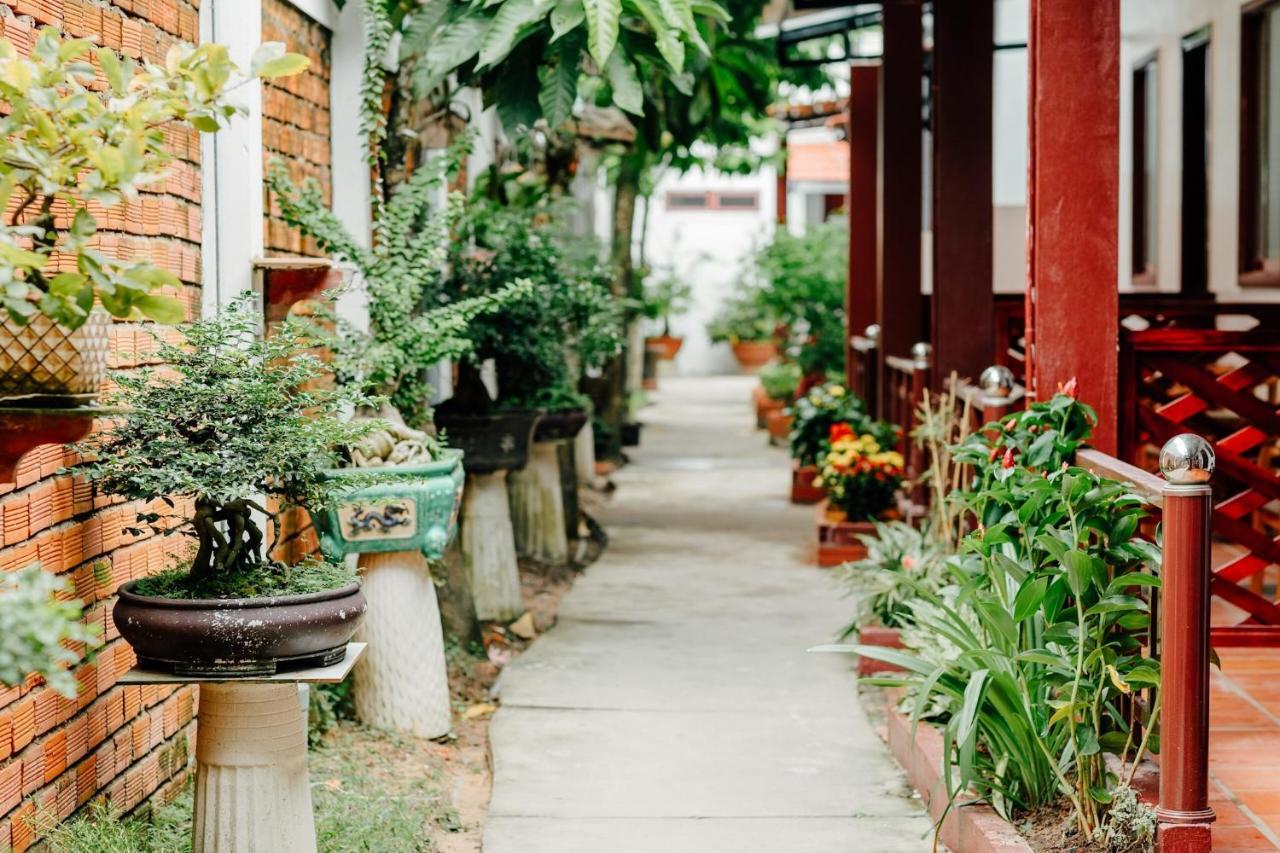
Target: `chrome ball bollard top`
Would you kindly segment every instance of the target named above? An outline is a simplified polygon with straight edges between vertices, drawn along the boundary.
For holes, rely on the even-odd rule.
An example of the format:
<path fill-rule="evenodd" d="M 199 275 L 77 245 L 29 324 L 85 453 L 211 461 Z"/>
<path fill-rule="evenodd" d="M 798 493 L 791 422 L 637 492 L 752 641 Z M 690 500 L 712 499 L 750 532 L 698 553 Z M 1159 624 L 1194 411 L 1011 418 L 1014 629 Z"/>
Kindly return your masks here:
<path fill-rule="evenodd" d="M 881 328 L 879 324 L 870 324 L 864 329 L 863 336 L 874 342 L 878 342 L 881 334 Z"/>
<path fill-rule="evenodd" d="M 1212 447 L 1208 441 L 1196 434 L 1186 433 L 1171 438 L 1161 449 L 1159 459 L 1160 470 L 1170 484 L 1186 485 L 1207 483 L 1211 478 L 1215 465 L 1215 455 Z"/>
<path fill-rule="evenodd" d="M 1007 398 L 1013 393 L 1016 383 L 1013 373 L 1009 368 L 1002 365 L 992 365 L 982 371 L 978 384 L 984 396 L 995 398 Z"/>
<path fill-rule="evenodd" d="M 916 342 L 911 349 L 911 356 L 913 360 L 919 363 L 928 363 L 931 358 L 933 347 L 927 342 Z"/>

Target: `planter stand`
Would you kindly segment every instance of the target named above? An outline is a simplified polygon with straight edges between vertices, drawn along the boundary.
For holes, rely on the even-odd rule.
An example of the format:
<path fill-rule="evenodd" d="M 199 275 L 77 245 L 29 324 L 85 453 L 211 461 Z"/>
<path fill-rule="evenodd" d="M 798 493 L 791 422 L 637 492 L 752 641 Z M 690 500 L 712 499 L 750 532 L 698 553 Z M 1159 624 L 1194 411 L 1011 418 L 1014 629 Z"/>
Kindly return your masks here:
<path fill-rule="evenodd" d="M 299 700 L 298 683 L 337 683 L 344 679 L 364 650 L 363 644 L 352 643 L 343 660 L 330 666 L 269 676 L 222 680 L 189 679 L 134 667 L 119 680 L 120 684 L 149 685 L 196 682 L 200 684 L 193 842 L 193 853 L 253 853 L 265 850 L 287 850 L 293 853 L 312 853 L 317 850 L 307 760 L 307 715 Z"/>
<path fill-rule="evenodd" d="M 368 652 L 355 670 L 355 704 L 359 718 L 372 727 L 410 733 L 427 738 L 444 737 L 451 729 L 451 711 L 443 633 L 434 583 L 427 560 L 420 551 L 361 553 L 359 560 L 363 581 L 362 589 L 369 604 L 368 615 L 356 636 L 370 646 Z"/>
<path fill-rule="evenodd" d="M 460 537 L 463 557 L 471 584 L 476 615 L 480 620 L 508 621 L 516 618 L 524 611 L 507 486 L 508 472 L 503 469 L 494 472 L 469 474 L 464 494 Z"/>
<path fill-rule="evenodd" d="M 390 480 L 345 494 L 334 508 L 312 517 L 319 530 L 322 550 L 331 561 L 358 553 L 368 611 L 358 637 L 369 643 L 370 651 L 356 670 L 355 701 L 360 718 L 372 726 L 433 738 L 447 734 L 452 726 L 443 635 L 436 592 L 427 560 L 440 558 L 456 532 L 464 481 L 461 452 L 454 450 L 440 461 L 420 467 L 349 469 L 333 472 L 334 477 L 351 476 L 351 472 L 386 475 Z"/>
<path fill-rule="evenodd" d="M 868 521 L 852 522 L 843 517 L 842 513 L 830 510 L 826 501 L 818 503 L 817 528 L 817 563 L 819 567 L 828 568 L 865 558 L 868 550 L 858 537 L 875 533 L 874 525 Z"/>
<path fill-rule="evenodd" d="M 584 486 L 589 486 L 595 474 L 596 464 L 593 423 L 589 419 L 574 439 L 575 459 L 575 466 L 579 483 Z"/>
<path fill-rule="evenodd" d="M 511 474 L 509 478 L 510 503 L 516 549 L 519 554 L 549 563 L 564 563 L 568 561 L 565 513 L 559 466 L 559 445 L 563 440 L 534 442 L 528 466 L 522 470 Z"/>

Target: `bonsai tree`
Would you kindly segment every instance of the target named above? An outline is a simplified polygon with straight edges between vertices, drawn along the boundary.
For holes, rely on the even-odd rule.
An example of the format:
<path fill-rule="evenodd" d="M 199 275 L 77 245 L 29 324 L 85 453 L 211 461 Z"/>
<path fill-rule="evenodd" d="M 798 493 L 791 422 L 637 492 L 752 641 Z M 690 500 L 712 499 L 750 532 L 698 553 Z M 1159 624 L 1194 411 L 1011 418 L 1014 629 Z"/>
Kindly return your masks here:
<path fill-rule="evenodd" d="M 10 109 L 0 120 L 0 203 L 8 212 L 0 227 L 0 299 L 10 319 L 23 326 L 39 314 L 71 330 L 83 325 L 96 304 L 120 318 L 145 316 L 169 324 L 184 319 L 181 302 L 153 291 L 162 286 L 179 287 L 176 276 L 144 259 L 116 260 L 92 247 L 98 226 L 90 205 L 103 209 L 137 197 L 139 188 L 162 181 L 174 155 L 166 148 L 166 127 L 175 124 L 216 132 L 231 117 L 245 111 L 226 100 L 227 93 L 252 79 L 294 74 L 307 68 L 307 57 L 286 53 L 281 43 L 264 44 L 256 53 L 247 77 L 230 61 L 226 45 L 172 46 L 162 65 L 136 63 L 83 39 L 63 40 L 55 29 L 46 28 L 38 35 L 29 58 L 20 56 L 10 41 L 0 38 L 0 97 Z M 104 93 L 95 89 L 96 72 L 89 55 L 97 59 L 108 87 Z M 74 269 L 67 269 L 58 259 L 74 259 Z"/>
<path fill-rule="evenodd" d="M 495 360 L 499 389 L 498 402 L 505 408 L 559 410 L 583 408 L 588 400 L 577 389 L 580 368 L 599 367 L 621 347 L 621 308 L 609 289 L 609 275 L 604 265 L 569 261 L 564 230 L 556 211 L 505 208 L 483 199 L 473 199 L 460 221 L 450 260 L 451 272 L 441 299 L 466 300 L 501 292 L 511 280 L 528 280 L 533 288 L 532 297 L 506 306 L 502 313 L 476 317 L 466 332 L 474 347 L 469 359 L 473 367 L 487 359 Z"/>
<path fill-rule="evenodd" d="M 282 507 L 323 508 L 335 495 L 338 485 L 323 475 L 337 464 L 339 448 L 353 445 L 378 422 L 341 421 L 338 413 L 370 401 L 351 389 L 328 390 L 314 387 L 325 366 L 304 348 L 314 344 L 296 324 L 286 324 L 269 338 L 259 339 L 253 300 L 247 293 L 217 316 L 186 325 L 181 344 L 160 342 L 159 355 L 168 364 L 164 373 L 149 369 L 114 376 L 119 388 L 109 402 L 126 410 L 108 429 L 79 448 L 93 458 L 77 471 L 105 491 L 151 505 L 138 513 L 136 535 L 145 526 L 158 535 L 185 535 L 194 541 L 194 554 L 172 571 L 146 579 L 136 588 L 140 594 L 170 597 L 240 597 L 307 592 L 341 586 L 347 576 L 335 567 L 314 563 L 296 571 L 263 556 L 263 532 L 253 513 L 271 517 L 256 496 L 276 498 Z"/>

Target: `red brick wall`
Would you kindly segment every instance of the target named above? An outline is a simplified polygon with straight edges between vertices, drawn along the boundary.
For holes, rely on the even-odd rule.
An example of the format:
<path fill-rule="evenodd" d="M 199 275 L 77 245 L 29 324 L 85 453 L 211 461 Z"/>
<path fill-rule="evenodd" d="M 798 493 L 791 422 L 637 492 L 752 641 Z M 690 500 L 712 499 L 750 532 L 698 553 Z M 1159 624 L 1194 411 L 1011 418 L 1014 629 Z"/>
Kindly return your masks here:
<path fill-rule="evenodd" d="M 62 446 L 47 446 L 28 455 L 18 469 L 16 483 L 0 485 L 0 570 L 13 571 L 39 560 L 45 570 L 72 578 L 89 620 L 101 627 L 105 643 L 93 659 L 74 668 L 81 688 L 77 700 L 62 699 L 35 677 L 20 686 L 0 690 L 0 850 L 25 850 L 34 841 L 28 819 L 39 811 L 64 817 L 100 794 L 127 811 L 159 790 L 169 790 L 184 781 L 192 751 L 197 693 L 194 687 L 124 687 L 116 680 L 135 663 L 131 648 L 120 639 L 111 620 L 112 593 L 121 582 L 160 570 L 183 544 L 177 540 L 124 534 L 139 506 L 96 495 L 82 480 L 54 473 L 77 459 Z M 198 313 L 201 231 L 199 141 L 196 133 L 174 129 L 168 142 L 178 158 L 165 185 L 148 188 L 137 200 L 100 212 L 99 248 L 124 257 L 146 255 L 181 278 L 189 317 Z M 171 43 L 198 39 L 198 0 L 0 0 L 0 33 L 22 51 L 29 49 L 39 28 L 50 24 L 75 37 L 91 36 L 129 56 L 160 62 Z M 126 368 L 154 362 L 154 343 L 142 323 L 115 323 L 113 330 L 114 367 Z"/>
<path fill-rule="evenodd" d="M 304 74 L 266 82 L 263 88 L 263 134 L 264 164 L 277 157 L 283 160 L 296 183 L 312 177 L 321 183 L 327 203 L 331 203 L 330 82 L 330 32 L 282 0 L 262 0 L 263 41 L 284 42 L 289 50 L 308 56 L 312 62 Z M 268 256 L 295 255 L 322 256 L 314 240 L 287 226 L 280 217 L 272 199 L 268 198 L 266 206 L 265 243 Z"/>

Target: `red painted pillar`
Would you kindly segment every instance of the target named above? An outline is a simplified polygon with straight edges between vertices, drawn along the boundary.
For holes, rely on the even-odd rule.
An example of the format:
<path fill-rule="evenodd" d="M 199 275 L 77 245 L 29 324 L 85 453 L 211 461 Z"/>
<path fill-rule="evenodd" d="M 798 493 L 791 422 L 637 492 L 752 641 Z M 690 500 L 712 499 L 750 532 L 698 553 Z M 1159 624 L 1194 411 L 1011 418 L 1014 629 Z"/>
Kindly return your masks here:
<path fill-rule="evenodd" d="M 1033 399 L 1046 399 L 1073 376 L 1079 379 L 1082 398 L 1097 408 L 1100 420 L 1091 442 L 1100 450 L 1114 454 L 1117 442 L 1118 298 L 1119 0 L 1031 0 L 1029 41 L 1028 288 L 1027 296 L 1028 392 Z"/>
<path fill-rule="evenodd" d="M 853 65 L 850 69 L 849 118 L 847 136 L 850 155 L 849 186 L 846 204 L 849 232 L 849 252 L 846 297 L 847 328 L 850 336 L 862 336 L 867 327 L 877 322 L 877 222 L 878 206 L 877 185 L 878 103 L 879 65 Z M 853 360 L 857 358 L 847 343 L 850 386 L 854 383 Z"/>
<path fill-rule="evenodd" d="M 992 108 L 994 5 L 992 0 L 976 0 L 966 3 L 934 3 L 932 97 L 933 146 L 932 205 L 933 292 L 931 301 L 934 383 L 944 383 L 953 372 L 974 382 L 993 359 L 994 342 L 992 164 Z"/>
<path fill-rule="evenodd" d="M 922 178 L 922 122 L 923 34 L 920 2 L 914 0 L 883 4 L 883 51 L 879 85 L 877 275 L 881 365 L 888 356 L 906 357 L 925 334 L 921 288 Z M 889 382 L 880 381 L 881 397 L 887 393 Z"/>

